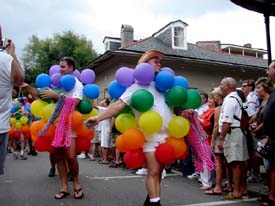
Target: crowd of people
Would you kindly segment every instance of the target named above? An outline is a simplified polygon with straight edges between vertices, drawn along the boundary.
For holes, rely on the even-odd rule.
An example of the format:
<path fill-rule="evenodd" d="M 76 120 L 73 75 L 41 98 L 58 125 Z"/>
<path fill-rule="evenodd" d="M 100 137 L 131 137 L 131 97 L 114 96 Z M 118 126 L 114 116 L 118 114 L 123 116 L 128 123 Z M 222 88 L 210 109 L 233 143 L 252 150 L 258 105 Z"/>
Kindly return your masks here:
<path fill-rule="evenodd" d="M 256 80 L 243 80 L 241 88 L 237 88 L 237 81 L 231 77 L 226 77 L 221 80 L 220 84 L 209 93 L 201 93 L 202 104 L 198 109 L 188 111 L 188 114 L 196 117 L 207 135 L 207 141 L 212 150 L 216 166 L 214 170 L 209 169 L 205 164 L 202 171 L 190 174 L 188 161 L 192 163 L 192 151 L 185 160 L 180 161 L 183 171 L 183 175 L 191 179 L 198 178 L 201 184 L 200 188 L 205 195 L 221 195 L 227 192 L 221 199 L 228 200 L 237 200 L 248 196 L 247 181 L 256 182 L 261 181 L 260 166 L 264 165 L 268 179 L 269 197 L 258 197 L 262 205 L 275 205 L 275 121 L 275 92 L 273 88 L 275 81 L 275 64 L 273 60 L 267 71 L 268 77 L 262 77 Z M 143 205 L 160 205 L 160 190 L 161 180 L 164 176 L 166 165 L 158 161 L 155 155 L 156 147 L 165 141 L 168 136 L 167 125 L 174 112 L 166 103 L 164 95 L 158 91 L 153 82 L 146 86 L 135 83 L 128 87 L 119 99 L 111 104 L 108 98 L 103 99 L 99 104 L 93 106 L 99 111 L 98 115 L 88 119 L 86 123 L 94 125 L 95 135 L 91 142 L 90 149 L 79 154 L 76 153 L 76 132 L 59 131 L 65 133 L 69 145 L 63 146 L 58 143 L 58 139 L 54 139 L 56 146 L 50 156 L 51 166 L 49 176 L 53 177 L 57 168 L 61 183 L 60 191 L 53 198 L 62 199 L 69 195 L 69 178 L 73 183 L 75 199 L 80 199 L 84 197 L 84 192 L 78 179 L 79 167 L 77 158 L 89 158 L 92 162 L 98 159 L 98 163 L 108 165 L 112 168 L 118 168 L 123 166 L 123 153 L 116 148 L 115 141 L 120 134 L 115 127 L 115 115 L 131 103 L 131 94 L 142 88 L 148 90 L 156 100 L 151 110 L 159 112 L 164 121 L 161 130 L 146 140 L 143 146 L 143 152 L 145 159 L 145 163 L 136 174 L 146 174 L 146 182 L 147 196 Z M 0 52 L 0 78 L 7 80 L 0 83 L 0 102 L 1 106 L 0 119 L 0 174 L 3 174 L 4 162 L 7 150 L 10 119 L 10 109 L 13 86 L 20 86 L 21 89 L 35 97 L 43 99 L 54 99 L 58 102 L 63 101 L 64 106 L 68 100 L 75 106 L 83 99 L 83 85 L 76 79 L 76 83 L 72 90 L 61 94 L 49 88 L 39 92 L 38 90 L 23 82 L 24 77 L 22 69 L 15 55 L 13 44 L 10 40 L 7 54 Z M 153 67 L 156 75 L 161 70 L 161 58 L 165 55 L 161 52 L 152 50 L 144 53 L 139 59 L 138 64 L 147 63 Z M 72 74 L 75 69 L 75 60 L 70 57 L 62 57 L 59 62 L 61 75 Z M 22 159 L 26 159 L 24 154 L 25 142 L 24 138 L 20 138 Z M 245 120 L 248 127 L 244 128 Z M 242 119 L 246 114 L 246 120 Z"/>

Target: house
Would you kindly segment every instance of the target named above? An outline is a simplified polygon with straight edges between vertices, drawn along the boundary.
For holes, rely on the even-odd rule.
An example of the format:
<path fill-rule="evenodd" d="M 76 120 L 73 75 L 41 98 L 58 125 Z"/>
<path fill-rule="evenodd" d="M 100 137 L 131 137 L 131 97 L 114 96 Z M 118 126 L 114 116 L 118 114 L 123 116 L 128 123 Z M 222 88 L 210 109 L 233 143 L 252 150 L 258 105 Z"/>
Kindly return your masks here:
<path fill-rule="evenodd" d="M 223 77 L 230 76 L 236 79 L 240 86 L 243 79 L 256 79 L 266 75 L 265 71 L 268 66 L 268 61 L 262 57 L 268 52 L 266 50 L 253 48 L 251 44 L 247 44 L 242 46 L 231 44 L 223 44 L 219 41 L 199 41 L 195 44 L 187 43 L 187 30 L 188 24 L 180 20 L 169 23 L 151 36 L 147 38 L 138 41 L 134 40 L 134 29 L 128 25 L 121 25 L 121 38 L 105 37 L 103 42 L 105 45 L 106 52 L 88 64 L 87 67 L 93 69 L 96 74 L 96 82 L 102 89 L 101 97 L 108 96 L 107 90 L 109 82 L 115 79 L 115 73 L 117 69 L 123 66 L 134 68 L 141 54 L 148 50 L 159 50 L 165 54 L 162 64 L 163 67 L 169 67 L 174 70 L 176 75 L 184 76 L 188 79 L 190 88 L 195 88 L 201 91 L 208 92 L 214 87 L 218 86 Z"/>

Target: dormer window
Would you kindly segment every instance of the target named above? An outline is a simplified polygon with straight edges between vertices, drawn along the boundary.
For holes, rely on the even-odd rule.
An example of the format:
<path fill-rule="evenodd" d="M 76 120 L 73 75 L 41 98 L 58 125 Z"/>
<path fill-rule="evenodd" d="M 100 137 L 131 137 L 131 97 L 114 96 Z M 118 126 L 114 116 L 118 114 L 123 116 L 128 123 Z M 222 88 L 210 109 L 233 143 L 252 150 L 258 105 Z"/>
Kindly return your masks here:
<path fill-rule="evenodd" d="M 184 28 L 182 27 L 173 27 L 173 47 L 176 48 L 185 48 L 185 44 L 184 37 L 185 37 L 184 32 Z"/>

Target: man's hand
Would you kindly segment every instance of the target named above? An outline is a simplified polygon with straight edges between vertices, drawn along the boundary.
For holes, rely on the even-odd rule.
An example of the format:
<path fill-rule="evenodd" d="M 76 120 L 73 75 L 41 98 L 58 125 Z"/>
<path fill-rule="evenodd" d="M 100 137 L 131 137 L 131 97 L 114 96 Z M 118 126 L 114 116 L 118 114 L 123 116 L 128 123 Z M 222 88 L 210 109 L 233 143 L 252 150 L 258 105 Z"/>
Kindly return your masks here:
<path fill-rule="evenodd" d="M 224 140 L 220 139 L 218 143 L 218 145 L 217 145 L 220 150 L 223 150 L 224 146 L 223 148 L 224 142 Z"/>
<path fill-rule="evenodd" d="M 99 122 L 99 120 L 98 116 L 93 116 L 95 117 L 91 117 L 84 122 L 84 123 L 87 127 L 88 128 L 90 129 L 95 127 Z"/>
<path fill-rule="evenodd" d="M 39 91 L 39 95 L 41 99 L 57 99 L 59 98 L 59 94 L 57 93 L 53 90 L 49 88 L 47 88 L 47 89 Z"/>

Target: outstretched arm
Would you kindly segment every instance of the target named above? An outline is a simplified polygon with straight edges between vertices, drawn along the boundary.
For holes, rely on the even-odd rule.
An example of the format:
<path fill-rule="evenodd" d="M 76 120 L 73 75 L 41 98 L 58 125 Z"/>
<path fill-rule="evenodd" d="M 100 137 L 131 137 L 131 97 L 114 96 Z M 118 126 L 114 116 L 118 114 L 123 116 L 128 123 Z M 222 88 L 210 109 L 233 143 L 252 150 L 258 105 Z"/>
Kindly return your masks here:
<path fill-rule="evenodd" d="M 123 109 L 126 105 L 123 101 L 119 99 L 118 101 L 108 106 L 106 110 L 105 110 L 97 116 L 89 118 L 89 119 L 85 121 L 90 124 L 97 124 L 101 121 L 112 117 Z"/>

